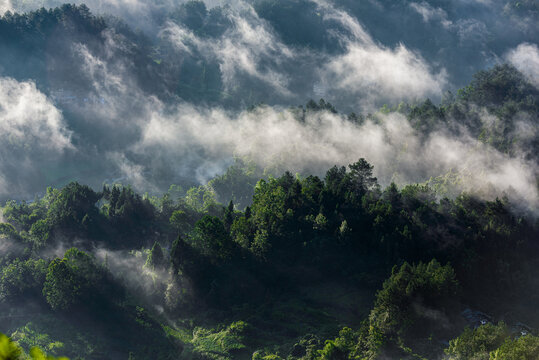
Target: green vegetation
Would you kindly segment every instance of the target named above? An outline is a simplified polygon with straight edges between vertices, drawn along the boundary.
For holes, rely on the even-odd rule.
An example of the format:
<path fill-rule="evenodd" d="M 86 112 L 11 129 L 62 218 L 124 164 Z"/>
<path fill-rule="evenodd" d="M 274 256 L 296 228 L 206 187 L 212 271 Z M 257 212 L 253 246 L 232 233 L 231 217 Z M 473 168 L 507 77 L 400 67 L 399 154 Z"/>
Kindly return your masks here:
<path fill-rule="evenodd" d="M 510 360 L 517 359 L 533 359 L 539 357 L 539 337 L 528 334 L 514 336 L 504 323 L 501 322 L 496 325 L 490 324 L 483 325 L 475 329 L 466 328 L 462 334 L 457 338 L 450 341 L 450 347 L 445 351 L 451 360 L 481 359 L 492 360 L 506 359 Z"/>
<path fill-rule="evenodd" d="M 492 324 L 486 324 L 474 329 L 467 327 L 459 337 L 450 341 L 450 346 L 445 350 L 450 359 L 489 359 L 489 353 L 501 346 L 504 342 L 504 340 L 510 336 L 509 330 L 503 322 L 501 322 L 496 325 Z"/>
<path fill-rule="evenodd" d="M 380 187 L 367 160 L 361 159 L 347 168 L 332 167 L 323 180 L 315 176 L 296 178 L 289 173 L 257 182 L 251 204 L 243 211 L 236 210 L 232 201 L 225 207 L 214 201 L 210 207 L 191 201 L 192 191 L 174 201 L 167 193 L 161 199 L 141 197 L 128 188 L 106 187 L 98 193 L 75 182 L 59 190 L 49 189 L 46 195 L 32 204 L 8 202 L 4 208 L 3 240 L 13 244 L 3 255 L 0 284 L 2 306 L 11 308 L 3 329 L 27 351 L 37 345 L 55 354 L 63 353 L 71 357 L 99 358 L 100 354 L 116 351 L 142 358 L 200 357 L 220 359 L 253 357 L 258 358 L 322 359 L 427 356 L 444 353 L 443 342 L 452 339 L 445 353 L 458 359 L 536 352 L 532 334 L 518 339 L 503 323 L 467 329 L 457 338 L 466 323 L 461 314 L 464 301 L 496 312 L 500 302 L 520 306 L 517 297 L 528 292 L 536 273 L 532 272 L 538 227 L 525 217 L 513 215 L 507 200 L 483 201 L 466 194 L 453 199 L 436 199 L 436 194 L 426 185 Z M 332 284 L 334 291 L 364 292 L 349 303 L 316 289 L 323 284 Z M 82 342 L 71 335 L 83 336 L 100 324 L 106 324 L 107 331 Z M 48 325 L 78 329 L 71 332 L 51 331 Z M 59 256 L 46 255 L 60 247 L 70 248 Z M 24 315 L 26 306 L 41 315 Z M 73 313 L 82 321 L 74 324 Z M 38 232 L 35 224 L 44 224 Z M 367 304 L 374 299 L 371 311 Z"/>
<path fill-rule="evenodd" d="M 34 347 L 30 350 L 29 355 L 26 355 L 22 349 L 18 345 L 5 335 L 0 333 L 0 360 L 62 360 L 69 360 L 65 357 L 55 357 L 47 354 L 37 347 Z"/>
<path fill-rule="evenodd" d="M 472 193 L 454 193 L 461 175 L 450 172 L 416 185 L 380 184 L 370 160 L 361 157 L 347 166 L 334 166 L 317 174 L 293 174 L 272 163 L 265 170 L 247 158 L 235 158 L 229 169 L 204 184 L 173 185 L 164 194 L 140 194 L 129 186 L 108 183 L 98 190 L 74 181 L 47 191 L 33 201 L 7 201 L 0 209 L 0 333 L 0 360 L 51 359 L 64 355 L 74 359 L 206 359 L 299 360 L 377 359 L 532 360 L 539 358 L 539 285 L 539 226 L 536 209 L 523 207 L 504 193 L 487 200 Z M 81 93 L 89 91 L 73 54 L 73 43 L 91 49 L 92 54 L 120 63 L 127 58 L 144 95 L 204 102 L 234 102 L 253 89 L 239 87 L 224 93 L 221 63 L 200 61 L 193 50 L 178 62 L 178 53 L 159 37 L 148 39 L 116 19 L 92 15 L 86 6 L 64 5 L 59 8 L 22 14 L 6 13 L 0 20 L 0 50 L 0 70 L 16 78 L 34 78 L 38 87 L 62 87 L 73 83 Z M 385 105 L 378 113 L 342 116 L 342 122 L 378 124 L 393 113 L 404 115 L 421 142 L 440 131 L 481 141 L 487 149 L 537 163 L 539 151 L 536 124 L 539 113 L 539 90 L 511 65 L 498 65 L 476 74 L 470 84 L 437 104 L 428 99 L 414 104 Z M 331 41 L 333 34 L 318 28 L 325 21 L 315 3 L 303 1 L 254 1 L 254 12 L 273 25 L 284 43 L 330 54 L 340 52 L 341 42 Z M 202 39 L 215 40 L 235 27 L 227 6 L 208 8 L 202 1 L 187 1 L 160 19 L 181 25 Z M 324 99 L 289 109 L 295 121 L 305 122 L 307 114 L 336 115 L 336 107 Z M 533 1 L 507 2 L 506 16 L 537 11 Z M 534 130 L 529 137 L 519 128 L 523 114 Z M 28 59 L 33 72 L 23 72 L 13 59 Z M 72 137 L 80 143 L 102 136 L 87 129 L 89 138 Z M 297 30 L 297 22 L 309 23 L 313 31 Z M 268 96 L 262 87 L 249 100 Z M 346 5 L 364 10 L 363 1 Z M 89 121 L 80 127 L 100 126 L 98 121 Z M 118 43 L 113 52 L 104 45 L 114 41 Z M 51 61 L 50 48 L 60 55 Z M 169 111 L 163 99 L 163 113 Z"/>

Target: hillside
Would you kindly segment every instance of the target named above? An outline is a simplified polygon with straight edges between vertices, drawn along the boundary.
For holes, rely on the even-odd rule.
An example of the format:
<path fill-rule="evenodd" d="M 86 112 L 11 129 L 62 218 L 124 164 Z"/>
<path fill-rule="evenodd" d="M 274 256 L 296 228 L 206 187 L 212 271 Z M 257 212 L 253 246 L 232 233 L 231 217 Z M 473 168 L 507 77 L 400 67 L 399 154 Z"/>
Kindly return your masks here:
<path fill-rule="evenodd" d="M 56 0 L 0 0 L 0 339 L 0 360 L 87 359 L 339 360 L 344 359 L 539 360 L 539 40 L 538 1 L 478 0 L 430 1 L 268 0 L 198 1 L 91 0 L 66 4 Z"/>

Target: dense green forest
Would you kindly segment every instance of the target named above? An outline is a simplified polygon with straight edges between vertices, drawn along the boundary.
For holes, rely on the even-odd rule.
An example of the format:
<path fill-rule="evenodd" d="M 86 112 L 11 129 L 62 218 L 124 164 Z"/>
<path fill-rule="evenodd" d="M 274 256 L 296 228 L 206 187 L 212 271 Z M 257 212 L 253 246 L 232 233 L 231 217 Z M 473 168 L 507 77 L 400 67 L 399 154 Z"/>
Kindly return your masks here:
<path fill-rule="evenodd" d="M 487 353 L 497 359 L 531 359 L 539 352 L 539 341 L 532 333 L 536 318 L 537 241 L 539 234 L 535 217 L 515 216 L 507 199 L 484 201 L 467 194 L 440 200 L 428 185 L 380 188 L 369 163 L 362 159 L 346 168 L 332 167 L 322 179 L 316 176 L 296 177 L 289 173 L 256 183 L 251 205 L 240 211 L 231 202 L 223 207 L 207 192 L 202 195 L 191 190 L 175 199 L 173 191 L 159 198 L 137 195 L 129 187 L 105 186 L 100 193 L 74 182 L 61 189 L 48 189 L 46 196 L 31 203 L 8 202 L 3 209 L 2 237 L 4 246 L 0 284 L 3 312 L 2 330 L 26 350 L 36 345 L 55 355 L 63 354 L 75 358 L 101 358 L 116 355 L 134 358 L 300 358 L 311 359 L 437 357 L 444 353 L 459 359 L 483 358 Z"/>
<path fill-rule="evenodd" d="M 361 359 L 538 360 L 539 356 L 539 7 L 536 0 L 449 1 L 249 0 L 206 2 L 195 0 L 126 1 L 90 0 L 67 5 L 57 0 L 0 0 L 0 360 L 108 359 L 319 360 Z"/>

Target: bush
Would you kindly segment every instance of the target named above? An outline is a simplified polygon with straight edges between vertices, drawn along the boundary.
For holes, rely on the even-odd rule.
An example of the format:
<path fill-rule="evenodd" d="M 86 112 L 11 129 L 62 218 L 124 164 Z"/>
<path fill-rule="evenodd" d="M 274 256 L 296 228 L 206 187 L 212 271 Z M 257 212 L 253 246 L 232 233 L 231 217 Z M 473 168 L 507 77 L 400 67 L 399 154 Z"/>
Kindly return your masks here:
<path fill-rule="evenodd" d="M 454 271 L 450 265 L 443 266 L 435 260 L 431 260 L 428 264 L 422 263 L 415 265 L 404 264 L 398 269 L 394 266 L 391 277 L 383 283 L 383 289 L 377 293 L 374 309 L 371 311 L 370 318 L 371 325 L 377 328 L 383 333 L 391 337 L 407 336 L 413 334 L 422 335 L 437 324 L 432 323 L 446 318 L 447 313 L 456 305 L 456 298 L 458 286 Z"/>
<path fill-rule="evenodd" d="M 492 324 L 483 325 L 475 329 L 466 328 L 460 336 L 450 341 L 449 346 L 445 351 L 450 360 L 464 360 L 468 359 L 481 360 L 489 360 L 489 352 L 499 347 L 509 335 L 509 331 L 504 323 L 501 322 L 496 325 Z"/>

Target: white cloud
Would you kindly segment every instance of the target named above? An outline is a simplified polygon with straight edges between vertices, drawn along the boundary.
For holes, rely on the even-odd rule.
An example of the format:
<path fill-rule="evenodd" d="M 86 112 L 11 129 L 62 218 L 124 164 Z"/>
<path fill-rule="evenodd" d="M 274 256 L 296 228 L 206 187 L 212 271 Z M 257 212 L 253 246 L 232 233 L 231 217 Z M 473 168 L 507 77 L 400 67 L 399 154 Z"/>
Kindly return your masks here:
<path fill-rule="evenodd" d="M 520 155 L 512 157 L 499 153 L 467 136 L 457 138 L 441 131 L 424 139 L 420 138 L 401 115 L 379 116 L 380 122 L 368 121 L 362 125 L 353 124 L 341 116 L 323 112 L 307 114 L 305 121 L 298 121 L 295 111 L 269 107 L 233 113 L 218 107 L 200 107 L 186 103 L 166 105 L 154 97 L 148 96 L 139 88 L 130 73 L 131 65 L 114 61 L 115 35 L 108 33 L 106 54 L 99 58 L 83 45 L 75 45 L 74 50 L 95 94 L 107 100 L 100 107 L 80 105 L 81 122 L 86 121 L 99 138 L 91 147 L 97 148 L 95 156 L 115 169 L 120 176 L 140 190 L 158 190 L 155 179 L 166 181 L 181 178 L 198 179 L 201 183 L 226 169 L 234 155 L 248 157 L 262 166 L 273 166 L 294 171 L 321 174 L 334 164 L 345 165 L 363 156 L 375 165 L 377 175 L 386 186 L 393 179 L 401 184 L 419 182 L 452 171 L 463 178 L 460 189 L 497 195 L 511 187 L 516 195 L 537 206 L 537 194 L 533 166 Z M 218 62 L 225 86 L 233 89 L 246 77 L 259 80 L 291 101 L 294 95 L 284 69 L 291 64 L 311 64 L 303 70 L 321 87 L 326 89 L 329 97 L 344 99 L 341 103 L 374 107 L 379 99 L 400 101 L 440 94 L 447 83 L 445 70 L 435 70 L 417 53 L 401 44 L 391 48 L 378 44 L 350 14 L 318 1 L 319 11 L 325 21 L 341 25 L 332 33 L 345 50 L 340 54 L 332 55 L 305 49 L 301 51 L 284 45 L 266 22 L 258 17 L 249 5 L 238 6 L 229 13 L 233 26 L 219 38 L 203 37 L 170 22 L 161 33 L 162 38 L 170 40 L 182 54 Z M 57 154 L 70 146 L 70 133 L 65 129 L 60 112 L 30 83 L 19 83 L 9 80 L 20 93 L 28 92 L 37 96 L 21 96 L 33 106 L 28 114 L 24 104 L 16 106 L 11 103 L 10 113 L 20 112 L 8 126 L 11 139 L 35 137 L 40 147 L 51 146 Z M 524 44 L 508 54 L 508 58 L 533 76 L 536 62 L 537 49 L 536 45 Z M 423 15 L 426 22 L 443 19 L 442 12 L 429 8 Z M 527 134 L 530 121 L 524 117 L 517 130 Z M 12 183 L 12 179 L 2 175 L 5 182 Z M 470 23 L 462 27 L 473 29 L 475 25 Z M 46 131 L 35 131 L 41 125 Z M 40 104 L 43 111 L 34 110 Z"/>
<path fill-rule="evenodd" d="M 329 88 L 333 88 L 334 97 L 338 97 L 342 91 L 348 96 L 354 97 L 364 107 L 373 107 L 378 100 L 393 101 L 410 100 L 431 95 L 437 96 L 441 94 L 443 88 L 447 83 L 447 77 L 445 69 L 435 73 L 424 59 L 417 53 L 408 49 L 402 43 L 392 49 L 376 43 L 357 20 L 344 11 L 338 9 L 320 0 L 315 1 L 324 14 L 324 19 L 339 22 L 349 34 L 339 34 L 339 39 L 346 49 L 344 54 L 330 58 L 326 66 L 322 70 L 323 83 Z"/>
<path fill-rule="evenodd" d="M 456 137 L 440 131 L 424 139 L 419 137 L 404 116 L 396 114 L 386 116 L 378 115 L 380 122 L 367 121 L 362 126 L 350 122 L 344 116 L 323 112 L 307 112 L 304 121 L 298 121 L 298 112 L 266 106 L 251 111 L 231 112 L 218 107 L 197 106 L 186 102 L 168 106 L 155 98 L 144 96 L 138 87 L 129 85 L 129 78 L 122 67 L 111 68 L 83 50 L 87 72 L 97 83 L 93 86 L 107 96 L 108 105 L 100 115 L 109 119 L 112 133 L 126 126 L 117 114 L 127 114 L 133 137 L 130 142 L 107 153 L 105 159 L 114 164 L 126 181 L 140 190 L 157 190 L 155 180 L 188 177 L 203 183 L 215 175 L 224 171 L 234 156 L 247 157 L 263 167 L 286 169 L 296 172 L 322 174 L 334 164 L 345 165 L 364 157 L 375 165 L 376 173 L 383 185 L 393 181 L 403 184 L 426 181 L 430 178 L 452 172 L 462 178 L 458 189 L 480 193 L 486 197 L 498 196 L 511 187 L 516 197 L 527 199 L 528 203 L 538 205 L 533 166 L 523 156 L 510 157 L 500 153 L 468 136 Z M 387 93 L 399 99 L 431 92 L 439 92 L 444 81 L 442 73 L 438 79 L 423 60 L 402 45 L 393 50 L 384 48 L 365 38 L 365 44 L 359 39 L 364 35 L 350 18 L 350 27 L 356 34 L 348 45 L 347 53 L 330 61 L 326 69 L 333 71 L 335 88 L 360 93 L 370 90 L 377 96 Z M 216 51 L 207 44 L 192 44 L 207 41 L 170 25 L 171 37 L 187 35 L 179 44 L 185 44 L 192 51 Z M 246 43 L 256 43 L 260 40 L 253 34 L 241 38 Z M 264 45 L 264 39 L 260 48 L 271 49 L 271 44 Z M 492 120 L 485 114 L 484 121 Z M 519 117 L 524 127 L 527 122 Z"/>
<path fill-rule="evenodd" d="M 0 78 L 0 138 L 4 144 L 8 143 L 19 146 L 35 148 L 35 147 L 60 151 L 72 147 L 70 140 L 71 132 L 66 129 L 61 112 L 54 106 L 44 94 L 40 92 L 32 82 L 21 82 L 8 78 Z"/>
<path fill-rule="evenodd" d="M 440 95 L 446 82 L 446 74 L 445 70 L 434 75 L 428 64 L 417 54 L 411 51 L 401 44 L 394 49 L 390 49 L 379 46 L 367 46 L 356 43 L 350 43 L 346 54 L 337 57 L 331 60 L 326 67 L 325 82 L 338 89 L 366 96 L 371 99 L 388 98 L 395 101 L 404 100 L 409 100 L 430 95 Z"/>
<path fill-rule="evenodd" d="M 172 275 L 167 269 L 161 268 L 151 269 L 144 266 L 148 255 L 147 251 L 115 251 L 102 248 L 99 248 L 94 251 L 94 255 L 100 263 L 105 264 L 115 278 L 120 281 L 133 293 L 143 297 L 150 301 L 150 304 L 155 306 L 154 302 L 156 293 L 165 289 L 167 285 L 172 279 Z"/>
<path fill-rule="evenodd" d="M 413 2 L 408 5 L 419 14 L 422 16 L 424 22 L 429 23 L 427 22 L 438 20 L 444 27 L 449 28 L 453 23 L 447 19 L 447 15 L 446 11 L 440 8 L 435 8 L 426 2 L 419 3 Z"/>
<path fill-rule="evenodd" d="M 278 69 L 282 62 L 294 57 L 293 51 L 280 41 L 273 33 L 270 26 L 258 16 L 251 6 L 243 3 L 238 10 L 231 12 L 229 19 L 232 21 L 233 25 L 224 35 L 218 38 L 202 38 L 197 36 L 192 32 L 176 24 L 170 23 L 160 32 L 161 37 L 170 41 L 180 50 L 185 53 L 191 54 L 195 51 L 210 61 L 218 61 L 220 68 L 223 82 L 226 90 L 238 85 L 238 78 L 245 75 L 259 80 L 270 86 L 281 95 L 290 95 L 288 88 L 288 77 Z"/>
<path fill-rule="evenodd" d="M 11 3 L 11 0 L 0 0 L 0 16 L 2 16 L 5 12 L 9 11 L 13 11 L 13 7 Z"/>
<path fill-rule="evenodd" d="M 289 77 L 283 69 L 283 64 L 306 64 L 296 71 L 307 72 L 327 90 L 328 98 L 338 98 L 345 95 L 360 101 L 362 106 L 374 106 L 375 100 L 409 100 L 428 95 L 440 95 L 446 82 L 446 74 L 444 70 L 434 72 L 422 57 L 402 44 L 393 49 L 377 44 L 356 19 L 348 13 L 321 1 L 315 1 L 325 21 L 339 24 L 343 31 L 331 32 L 345 49 L 343 54 L 332 56 L 307 49 L 299 51 L 290 48 L 280 41 L 266 22 L 258 17 L 251 6 L 245 4 L 237 11 L 231 12 L 230 18 L 234 25 L 221 38 L 213 39 L 202 38 L 175 24 L 169 24 L 161 33 L 162 38 L 170 40 L 184 54 L 202 54 L 205 58 L 215 60 L 219 63 L 223 81 L 227 89 L 240 85 L 239 78 L 246 75 L 270 85 L 273 90 L 285 96 L 293 95 L 289 89 Z"/>
<path fill-rule="evenodd" d="M 71 140 L 72 133 L 66 127 L 61 113 L 44 94 L 39 91 L 33 82 L 18 82 L 12 78 L 0 78 L 0 196 L 10 195 L 11 196 L 26 196 L 29 184 L 33 184 L 39 180 L 40 170 L 44 162 L 56 159 L 67 150 L 74 150 Z"/>
<path fill-rule="evenodd" d="M 513 65 L 521 72 L 525 75 L 530 82 L 539 88 L 539 49 L 537 45 L 538 44 L 522 43 L 515 48 L 509 51 L 506 55 L 506 59 Z"/>
<path fill-rule="evenodd" d="M 479 20 L 471 18 L 466 19 L 460 19 L 455 23 L 453 27 L 458 35 L 461 42 L 472 42 L 484 44 L 487 39 L 489 32 L 485 23 Z"/>
<path fill-rule="evenodd" d="M 525 199 L 530 206 L 537 206 L 539 202 L 535 181 L 535 167 L 521 155 L 510 157 L 466 135 L 456 137 L 441 130 L 424 139 L 416 133 L 404 116 L 398 114 L 378 115 L 379 122 L 368 121 L 361 125 L 356 125 L 342 116 L 324 112 L 308 113 L 304 121 L 298 121 L 294 111 L 264 107 L 234 115 L 217 108 L 199 108 L 184 103 L 168 116 L 154 114 L 143 131 L 143 138 L 133 151 L 155 159 L 166 158 L 169 166 L 201 155 L 199 168 L 213 168 L 216 172 L 199 181 L 208 180 L 211 176 L 224 170 L 230 158 L 235 155 L 248 157 L 260 165 L 288 169 L 292 171 L 322 174 L 334 164 L 345 165 L 364 157 L 374 165 L 381 183 L 386 185 L 393 181 L 402 184 L 420 182 L 451 172 L 461 178 L 456 191 L 465 190 L 489 198 L 500 196 L 503 191 L 511 192 L 518 199 Z"/>
<path fill-rule="evenodd" d="M 370 46 L 374 45 L 374 41 L 364 28 L 359 23 L 355 18 L 345 11 L 339 9 L 328 3 L 323 0 L 313 0 L 317 5 L 323 15 L 324 20 L 335 21 L 340 24 L 349 32 L 349 36 L 344 36 L 340 38 L 346 43 L 350 41 L 357 41 Z"/>

